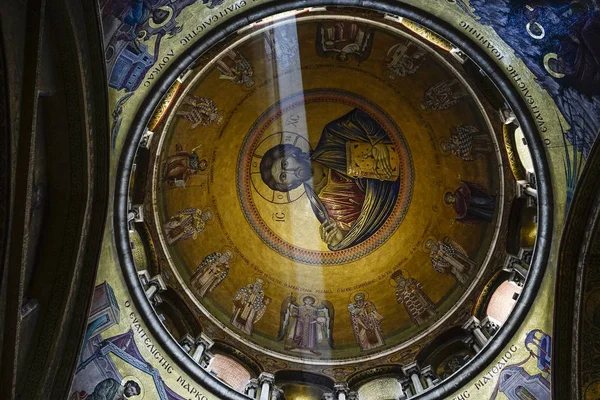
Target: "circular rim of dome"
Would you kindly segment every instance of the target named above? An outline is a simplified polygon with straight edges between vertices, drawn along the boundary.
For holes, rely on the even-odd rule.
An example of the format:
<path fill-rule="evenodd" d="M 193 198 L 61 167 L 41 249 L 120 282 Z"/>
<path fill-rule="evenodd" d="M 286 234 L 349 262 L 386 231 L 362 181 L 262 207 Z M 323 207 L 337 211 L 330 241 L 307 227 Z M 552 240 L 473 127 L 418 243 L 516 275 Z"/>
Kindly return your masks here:
<path fill-rule="evenodd" d="M 183 52 L 157 80 L 156 84 L 143 100 L 135 116 L 124 143 L 116 174 L 115 198 L 113 219 L 117 254 L 131 297 L 153 337 L 169 354 L 183 371 L 212 393 L 232 399 L 247 399 L 248 397 L 230 388 L 195 363 L 190 362 L 190 357 L 178 344 L 163 326 L 145 294 L 138 277 L 129 242 L 129 231 L 127 219 L 130 175 L 139 144 L 154 110 L 171 86 L 185 69 L 210 48 L 240 29 L 260 20 L 281 13 L 311 7 L 353 7 L 407 18 L 429 29 L 452 42 L 469 56 L 488 76 L 505 98 L 520 123 L 531 150 L 538 184 L 538 232 L 529 273 L 523 291 L 510 316 L 492 340 L 469 362 L 449 378 L 416 397 L 420 399 L 436 399 L 453 393 L 486 368 L 509 342 L 525 318 L 536 296 L 543 277 L 550 250 L 553 222 L 552 208 L 553 198 L 548 162 L 544 147 L 533 117 L 506 72 L 475 42 L 447 22 L 417 7 L 390 1 L 314 0 L 262 3 L 231 18 L 225 23 L 214 28 Z"/>

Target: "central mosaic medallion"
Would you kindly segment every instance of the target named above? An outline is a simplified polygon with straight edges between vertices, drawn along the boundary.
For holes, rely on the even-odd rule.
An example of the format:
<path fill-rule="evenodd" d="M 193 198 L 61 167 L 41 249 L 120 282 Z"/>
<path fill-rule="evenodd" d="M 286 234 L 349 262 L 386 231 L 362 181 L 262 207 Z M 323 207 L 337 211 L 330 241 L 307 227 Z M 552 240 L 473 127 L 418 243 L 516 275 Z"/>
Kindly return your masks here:
<path fill-rule="evenodd" d="M 245 216 L 254 230 L 267 245 L 286 257 L 306 264 L 323 265 L 342 264 L 364 257 L 384 243 L 402 222 L 411 201 L 414 176 L 411 154 L 399 127 L 381 108 L 362 97 L 346 91 L 329 89 L 315 89 L 291 95 L 274 104 L 257 119 L 243 143 L 238 161 L 238 195 Z M 317 119 L 323 130 L 315 131 L 307 129 L 308 121 Z"/>

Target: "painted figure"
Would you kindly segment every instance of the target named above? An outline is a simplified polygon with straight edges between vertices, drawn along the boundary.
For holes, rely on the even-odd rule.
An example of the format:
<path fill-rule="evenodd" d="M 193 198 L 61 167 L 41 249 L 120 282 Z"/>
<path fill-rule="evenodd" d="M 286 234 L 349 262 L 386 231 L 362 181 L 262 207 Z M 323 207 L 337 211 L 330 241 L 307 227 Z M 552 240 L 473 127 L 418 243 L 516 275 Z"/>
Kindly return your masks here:
<path fill-rule="evenodd" d="M 428 319 L 436 314 L 435 305 L 424 292 L 422 283 L 412 278 L 405 278 L 401 270 L 398 270 L 390 277 L 396 284 L 395 294 L 397 302 L 403 305 L 410 317 L 413 323 L 418 326 L 422 325 Z"/>
<path fill-rule="evenodd" d="M 424 95 L 423 103 L 424 109 L 434 110 L 438 111 L 448 109 L 459 103 L 459 101 L 467 96 L 467 92 L 463 88 L 461 84 L 457 79 L 450 80 L 441 82 L 427 89 Z"/>
<path fill-rule="evenodd" d="M 213 124 L 219 125 L 222 121 L 223 117 L 214 101 L 206 97 L 191 95 L 187 95 L 182 102 L 182 105 L 176 114 L 193 123 L 192 124 L 190 129 L 194 129 L 198 126 L 207 126 Z"/>
<path fill-rule="evenodd" d="M 300 67 L 299 54 L 299 49 L 297 41 L 297 31 L 290 25 L 287 24 L 274 27 L 273 29 L 265 32 L 264 37 L 267 55 L 270 60 L 274 62 L 276 68 L 280 68 L 283 70 L 293 67 Z"/>
<path fill-rule="evenodd" d="M 147 73 L 156 62 L 160 51 L 160 46 L 163 36 L 173 37 L 180 33 L 183 28 L 177 22 L 177 18 L 183 9 L 196 2 L 196 0 L 180 0 L 176 1 L 166 0 L 104 0 L 102 11 L 102 23 L 104 30 L 105 53 L 110 87 L 119 90 L 123 89 L 127 92 L 135 91 L 140 85 Z M 154 41 L 150 44 L 144 44 L 150 40 Z M 153 54 L 150 53 L 149 48 L 153 48 Z"/>
<path fill-rule="evenodd" d="M 200 159 L 196 151 L 200 146 L 196 147 L 189 152 L 184 150 L 179 142 L 176 146 L 176 154 L 168 156 L 164 168 L 163 181 L 167 182 L 168 186 L 171 187 L 185 188 L 186 183 L 191 176 L 195 175 L 199 172 L 205 171 L 208 167 L 208 161 L 205 159 Z"/>
<path fill-rule="evenodd" d="M 168 244 L 173 245 L 184 240 L 193 239 L 195 240 L 201 232 L 205 229 L 207 221 L 211 220 L 213 216 L 211 211 L 207 210 L 203 212 L 197 208 L 187 208 L 182 210 L 173 216 L 164 224 L 165 236 Z"/>
<path fill-rule="evenodd" d="M 341 250 L 358 244 L 370 237 L 381 227 L 393 210 L 399 191 L 399 162 L 397 154 L 388 135 L 376 120 L 361 110 L 355 109 L 326 125 L 317 146 L 309 156 L 302 149 L 291 144 L 279 144 L 266 151 L 262 157 L 260 164 L 261 179 L 270 189 L 280 192 L 288 192 L 303 184 L 316 217 L 321 224 L 320 229 L 320 237 L 328 246 L 330 250 Z M 349 164 L 353 169 L 349 171 Z"/>
<path fill-rule="evenodd" d="M 238 328 L 247 334 L 252 334 L 254 324 L 260 320 L 264 314 L 268 306 L 271 302 L 270 298 L 265 296 L 263 291 L 264 281 L 258 277 L 254 284 L 249 284 L 238 290 L 233 300 L 233 314 L 231 318 L 232 325 Z"/>
<path fill-rule="evenodd" d="M 323 24 L 319 24 L 317 31 L 317 54 L 321 57 L 327 58 L 331 55 L 335 56 L 336 60 L 343 62 L 347 61 L 352 57 L 359 62 L 366 60 L 369 56 L 371 51 L 374 33 L 372 29 L 364 25 L 351 22 L 340 21 L 335 23 Z"/>
<path fill-rule="evenodd" d="M 356 340 L 363 352 L 369 350 L 385 345 L 381 324 L 383 318 L 378 312 L 374 304 L 369 301 L 365 301 L 365 293 L 357 293 L 354 297 L 354 302 L 347 307 L 350 313 L 350 317 Z"/>
<path fill-rule="evenodd" d="M 449 237 L 445 237 L 443 240 L 436 242 L 432 239 L 427 240 L 425 247 L 429 250 L 431 262 L 434 269 L 441 274 L 448 274 L 453 275 L 460 285 L 464 285 L 467 282 L 469 273 L 475 266 L 475 262 L 469 258 L 465 250 L 459 244 L 455 242 Z"/>
<path fill-rule="evenodd" d="M 225 250 L 223 253 L 219 252 L 214 252 L 205 257 L 196 269 L 190 280 L 192 286 L 197 292 L 200 297 L 204 297 L 211 292 L 225 279 L 228 274 L 230 265 L 228 264 L 233 257 L 233 254 L 231 250 Z"/>
<path fill-rule="evenodd" d="M 236 84 L 246 86 L 248 89 L 254 85 L 253 74 L 253 69 L 250 63 L 242 54 L 235 50 L 229 50 L 222 58 L 217 61 L 217 67 L 221 74 L 218 79 L 228 80 Z"/>
<path fill-rule="evenodd" d="M 280 315 L 280 327 L 278 337 L 279 341 L 284 340 L 284 345 L 286 350 L 300 349 L 301 350 L 307 350 L 315 354 L 319 355 L 317 348 L 321 343 L 326 342 L 330 348 L 333 348 L 333 333 L 334 311 L 333 304 L 325 300 L 321 302 L 320 306 L 315 305 L 316 299 L 311 296 L 304 296 L 302 299 L 302 305 L 297 305 L 295 296 L 291 295 L 285 299 L 282 303 Z"/>
<path fill-rule="evenodd" d="M 453 133 L 449 139 L 440 141 L 440 147 L 443 153 L 450 153 L 458 157 L 464 161 L 473 161 L 494 152 L 494 147 L 491 139 L 486 133 L 481 133 L 477 127 L 470 125 L 460 125 L 455 128 Z"/>
<path fill-rule="evenodd" d="M 461 185 L 454 193 L 448 192 L 444 194 L 444 203 L 452 205 L 457 215 L 455 219 L 464 224 L 476 224 L 482 222 L 492 222 L 494 215 L 496 198 L 487 194 L 483 188 L 475 182 L 461 181 Z"/>
<path fill-rule="evenodd" d="M 84 392 L 74 392 L 71 396 L 69 400 L 125 400 L 131 397 L 139 395 L 141 391 L 139 384 L 131 380 L 126 382 L 124 386 L 114 379 L 109 378 L 98 383 L 91 394 L 87 394 Z"/>
<path fill-rule="evenodd" d="M 406 42 L 397 44 L 391 47 L 388 51 L 386 61 L 386 65 L 389 71 L 389 78 L 394 79 L 397 77 L 402 77 L 414 74 L 420 69 L 426 57 L 426 51 L 407 40 Z"/>

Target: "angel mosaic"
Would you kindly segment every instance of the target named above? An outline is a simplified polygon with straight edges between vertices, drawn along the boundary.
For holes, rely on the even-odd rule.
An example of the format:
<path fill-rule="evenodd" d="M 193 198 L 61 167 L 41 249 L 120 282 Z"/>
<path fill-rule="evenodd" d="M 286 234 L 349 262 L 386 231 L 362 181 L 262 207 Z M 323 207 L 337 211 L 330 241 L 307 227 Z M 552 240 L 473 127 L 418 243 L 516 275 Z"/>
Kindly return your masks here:
<path fill-rule="evenodd" d="M 484 132 L 481 132 L 477 127 L 470 125 L 460 125 L 453 129 L 453 132 L 449 139 L 443 139 L 440 143 L 440 147 L 443 153 L 449 153 L 454 155 L 462 160 L 467 162 L 476 160 L 494 152 L 494 148 L 491 137 Z"/>
<path fill-rule="evenodd" d="M 480 185 L 474 182 L 465 181 L 461 181 L 461 186 L 453 192 L 446 192 L 444 196 L 444 202 L 449 205 L 452 205 L 456 213 L 456 220 L 465 224 L 477 224 L 481 222 L 492 222 L 495 210 L 496 197 L 488 194 Z"/>
<path fill-rule="evenodd" d="M 424 291 L 422 283 L 412 278 L 405 278 L 401 269 L 392 274 L 391 279 L 395 285 L 395 294 L 397 302 L 403 305 L 411 320 L 415 325 L 420 326 L 424 324 L 426 320 L 434 316 L 436 312 L 434 304 Z"/>
<path fill-rule="evenodd" d="M 441 82 L 427 89 L 424 95 L 423 106 L 425 109 L 438 111 L 448 109 L 459 103 L 461 99 L 465 98 L 468 94 L 457 79 L 450 80 Z"/>
<path fill-rule="evenodd" d="M 254 324 L 262 318 L 268 306 L 273 300 L 269 297 L 265 296 L 263 289 L 265 283 L 263 279 L 257 278 L 253 284 L 249 284 L 238 290 L 233 300 L 233 313 L 231 319 L 232 325 L 238 328 L 250 336 L 254 328 Z"/>
<path fill-rule="evenodd" d="M 184 151 L 182 145 L 178 143 L 176 145 L 176 153 L 167 157 L 164 167 L 163 180 L 170 188 L 185 188 L 188 180 L 193 176 L 208 169 L 208 161 L 205 157 L 201 159 L 196 152 L 201 146 L 196 147 L 190 151 Z"/>
<path fill-rule="evenodd" d="M 383 316 L 378 312 L 376 307 L 373 302 L 366 300 L 366 293 L 357 293 L 353 298 L 353 302 L 348 307 L 351 322 L 354 332 L 356 340 L 362 351 L 370 350 L 385 345 L 381 323 Z"/>
<path fill-rule="evenodd" d="M 282 303 L 280 315 L 280 326 L 278 336 L 278 341 L 284 341 L 284 346 L 285 350 L 295 350 L 293 349 L 306 350 L 317 355 L 322 354 L 317 351 L 319 344 L 326 343 L 329 348 L 333 348 L 334 344 L 333 334 L 334 314 L 334 308 L 332 303 L 324 299 L 320 305 L 316 305 L 317 300 L 313 296 L 307 295 L 302 298 L 302 306 L 296 302 L 296 297 L 290 294 Z"/>
<path fill-rule="evenodd" d="M 183 100 L 180 108 L 177 112 L 177 115 L 182 117 L 191 123 L 191 129 L 194 129 L 199 126 L 207 126 L 213 124 L 220 125 L 224 117 L 213 100 L 206 97 L 191 95 L 187 95 Z"/>
<path fill-rule="evenodd" d="M 231 250 L 226 250 L 222 252 L 214 252 L 205 257 L 196 269 L 190 280 L 192 286 L 200 297 L 204 297 L 215 289 L 227 277 L 230 266 L 230 262 L 233 258 L 234 254 Z"/>
<path fill-rule="evenodd" d="M 208 221 L 212 220 L 213 216 L 210 210 L 203 211 L 197 208 L 185 208 L 174 215 L 163 225 L 166 240 L 169 245 L 173 245 L 182 241 L 190 239 L 196 239 L 200 233 L 204 230 Z"/>
<path fill-rule="evenodd" d="M 239 85 L 242 85 L 247 88 L 252 87 L 255 83 L 252 77 L 254 73 L 252 66 L 248 60 L 239 52 L 235 50 L 230 50 L 225 53 L 225 55 L 217 61 L 217 68 L 221 74 L 218 79 L 227 80 Z"/>
<path fill-rule="evenodd" d="M 425 50 L 407 40 L 406 42 L 400 43 L 393 46 L 388 50 L 386 60 L 386 66 L 389 71 L 388 75 L 390 79 L 394 79 L 397 77 L 402 77 L 414 74 L 420 69 L 424 62 L 427 54 Z"/>
<path fill-rule="evenodd" d="M 339 62 L 345 62 L 352 58 L 359 62 L 364 61 L 370 56 L 373 41 L 374 31 L 365 25 L 360 24 L 353 22 L 340 21 L 332 23 L 319 24 L 317 34 L 317 53 L 320 57 L 327 58 L 333 55 Z"/>
<path fill-rule="evenodd" d="M 427 240 L 424 247 L 429 251 L 432 267 L 438 272 L 442 274 L 451 275 L 455 278 L 460 285 L 466 284 L 469 275 L 471 271 L 476 265 L 474 261 L 470 259 L 466 251 L 457 243 L 449 237 L 445 237 L 443 240 L 437 241 L 433 238 Z"/>

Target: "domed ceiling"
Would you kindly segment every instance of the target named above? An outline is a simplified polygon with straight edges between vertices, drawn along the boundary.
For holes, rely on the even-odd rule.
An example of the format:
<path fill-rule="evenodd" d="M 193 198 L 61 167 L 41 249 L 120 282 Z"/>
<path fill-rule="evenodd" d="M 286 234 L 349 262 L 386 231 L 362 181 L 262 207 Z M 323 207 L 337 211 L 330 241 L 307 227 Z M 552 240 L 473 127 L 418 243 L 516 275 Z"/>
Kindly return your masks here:
<path fill-rule="evenodd" d="M 167 118 L 154 160 L 152 207 L 161 245 L 176 277 L 196 307 L 229 335 L 271 355 L 298 362 L 322 364 L 364 360 L 405 348 L 437 327 L 462 306 L 488 264 L 503 219 L 504 169 L 490 118 L 495 112 L 458 71 L 459 62 L 446 52 L 410 32 L 379 21 L 330 15 L 326 17 L 296 18 L 292 24 L 259 25 L 205 55 L 193 70 L 192 83 L 183 88 Z"/>

